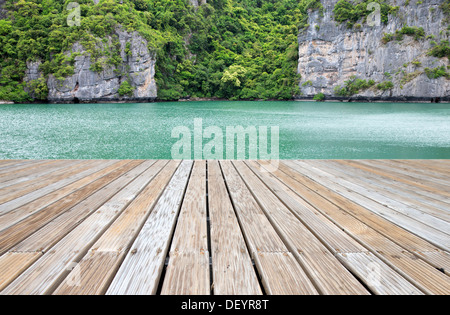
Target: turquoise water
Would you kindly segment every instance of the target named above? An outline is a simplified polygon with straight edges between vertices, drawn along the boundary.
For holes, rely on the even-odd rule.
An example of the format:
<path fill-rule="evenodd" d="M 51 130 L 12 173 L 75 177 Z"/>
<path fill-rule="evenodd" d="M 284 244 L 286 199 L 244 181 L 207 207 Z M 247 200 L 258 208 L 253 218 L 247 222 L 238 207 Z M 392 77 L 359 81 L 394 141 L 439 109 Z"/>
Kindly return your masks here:
<path fill-rule="evenodd" d="M 405 158 L 410 159 L 433 158 L 450 159 L 450 104 L 351 103 L 329 102 L 322 103 L 285 101 L 281 102 L 214 102 L 181 102 L 125 104 L 74 104 L 0 105 L 0 159 L 7 159 L 165 159 L 171 159 L 171 149 L 178 140 L 171 135 L 174 127 L 185 126 L 194 133 L 194 118 L 201 118 L 203 127 L 220 126 L 225 137 L 226 126 L 263 126 L 279 128 L 279 158 L 284 159 L 368 159 Z M 204 139 L 204 144 L 212 139 Z"/>

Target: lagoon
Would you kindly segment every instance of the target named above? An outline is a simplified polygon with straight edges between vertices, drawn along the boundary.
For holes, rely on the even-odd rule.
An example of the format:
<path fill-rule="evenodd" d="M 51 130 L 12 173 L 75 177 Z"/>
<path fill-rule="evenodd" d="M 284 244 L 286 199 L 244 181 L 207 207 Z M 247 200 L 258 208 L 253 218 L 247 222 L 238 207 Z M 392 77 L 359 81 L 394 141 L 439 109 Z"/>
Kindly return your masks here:
<path fill-rule="evenodd" d="M 203 127 L 216 126 L 225 131 L 227 126 L 232 126 L 279 127 L 279 158 L 285 159 L 450 159 L 450 103 L 368 103 L 273 101 L 212 101 L 190 102 L 166 102 L 123 104 L 10 104 L 0 105 L 0 159 L 170 159 L 172 146 L 178 141 L 171 136 L 174 128 L 181 126 L 194 130 L 194 120 L 201 118 Z M 203 139 L 205 145 L 208 139 Z"/>

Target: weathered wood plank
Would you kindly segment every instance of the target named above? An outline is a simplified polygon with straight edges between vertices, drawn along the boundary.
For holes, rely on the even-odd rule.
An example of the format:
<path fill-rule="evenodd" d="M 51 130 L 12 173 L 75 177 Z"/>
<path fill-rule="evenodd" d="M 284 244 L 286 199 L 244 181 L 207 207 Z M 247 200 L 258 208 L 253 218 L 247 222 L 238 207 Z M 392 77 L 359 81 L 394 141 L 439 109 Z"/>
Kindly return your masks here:
<path fill-rule="evenodd" d="M 450 204 L 450 198 L 441 194 L 438 192 L 429 189 L 426 186 L 404 180 L 393 175 L 388 172 L 383 171 L 376 168 L 364 165 L 361 160 L 339 160 L 340 163 L 343 163 L 352 167 L 374 175 L 375 176 L 388 182 L 396 184 L 401 184 L 406 190 L 411 191 L 422 196 L 426 196 L 432 199 L 449 204 Z"/>
<path fill-rule="evenodd" d="M 100 178 L 121 166 L 127 163 L 127 161 L 108 161 L 108 162 L 96 164 L 96 166 L 90 169 L 90 172 L 84 177 L 68 185 L 54 191 L 48 194 L 38 198 L 24 205 L 7 212 L 4 215 L 0 215 L 0 231 L 12 225 L 41 210 L 64 197 L 68 196 L 72 193 L 91 182 Z"/>
<path fill-rule="evenodd" d="M 88 174 L 90 174 L 97 170 L 96 167 L 104 167 L 105 162 L 101 161 L 84 161 L 82 168 L 71 169 L 68 173 L 60 176 L 58 181 L 53 181 L 47 185 L 39 189 L 30 192 L 17 198 L 4 203 L 0 205 L 0 213 L 4 214 L 13 210 L 28 203 L 41 197 L 45 196 L 50 193 L 57 189 L 61 188 L 83 178 Z M 110 161 L 109 163 L 114 163 L 114 161 Z"/>
<path fill-rule="evenodd" d="M 73 270 L 54 292 L 54 294 L 104 294 L 109 283 L 123 260 L 125 254 L 128 250 L 166 187 L 179 164 L 179 161 L 170 161 L 133 201 L 127 207 L 114 222 L 90 248 L 77 265 L 79 270 Z M 93 276 L 80 271 L 88 270 L 92 264 L 95 268 L 99 268 L 97 273 Z M 79 274 L 79 281 L 74 285 L 71 279 Z M 111 265 L 100 265 L 105 258 L 113 264 Z"/>
<path fill-rule="evenodd" d="M 0 204 L 2 204 L 27 194 L 35 191 L 43 187 L 45 187 L 59 180 L 81 171 L 80 167 L 82 167 L 81 161 L 72 162 L 62 161 L 62 169 L 58 168 L 51 169 L 56 173 L 54 174 L 51 173 L 44 176 L 40 173 L 35 174 L 40 177 L 28 181 L 22 182 L 0 189 Z M 46 170 L 50 168 L 46 165 L 44 165 Z M 26 179 L 31 176 L 27 176 Z"/>
<path fill-rule="evenodd" d="M 81 188 L 65 198 L 52 204 L 40 211 L 31 215 L 19 222 L 5 229 L 0 232 L 0 253 L 3 254 L 13 246 L 20 242 L 37 230 L 41 228 L 49 222 L 63 213 L 89 196 L 132 168 L 143 162 L 141 161 L 131 161 L 99 179 Z"/>
<path fill-rule="evenodd" d="M 268 172 L 259 172 L 260 166 L 255 162 L 246 162 L 253 171 L 271 190 L 296 216 L 307 227 L 338 259 L 344 266 L 355 274 L 359 275 L 359 279 L 366 285 L 371 288 L 373 293 L 380 294 L 422 294 L 419 290 L 407 281 L 372 253 L 358 242 L 345 233 L 343 229 L 331 221 L 319 211 L 318 211 L 300 197 L 292 190 L 285 185 L 273 175 Z M 380 278 L 384 277 L 381 285 L 372 285 L 372 274 L 363 272 L 359 273 L 353 272 L 360 269 L 360 261 L 356 261 L 348 258 L 347 253 L 357 257 L 364 257 L 368 263 L 375 266 L 382 271 L 379 275 Z"/>
<path fill-rule="evenodd" d="M 364 207 L 394 223 L 423 238 L 432 243 L 436 246 L 444 250 L 449 251 L 450 245 L 450 239 L 448 235 L 432 227 L 409 217 L 399 215 L 391 212 L 388 208 L 377 201 L 354 192 L 344 185 L 341 185 L 341 181 L 337 182 L 333 181 L 332 177 L 319 169 L 313 167 L 302 161 L 295 161 L 294 163 L 300 167 L 302 173 L 337 192 L 341 195 L 353 201 L 358 203 Z"/>
<path fill-rule="evenodd" d="M 11 282 L 20 274 L 24 271 L 43 254 L 39 252 L 32 252 L 30 253 L 19 253 L 15 254 L 11 253 L 8 253 L 0 257 L 0 292 Z"/>
<path fill-rule="evenodd" d="M 158 288 L 158 284 L 170 243 L 170 238 L 172 235 L 192 167 L 192 161 L 183 161 L 152 212 L 139 233 L 124 261 L 114 278 L 107 292 L 108 295 L 127 294 L 155 294 Z"/>
<path fill-rule="evenodd" d="M 232 162 L 267 216 L 287 246 L 317 286 L 321 293 L 326 294 L 368 294 L 367 290 L 360 283 L 341 263 L 311 232 L 304 224 L 295 217 L 292 213 L 251 171 L 242 161 Z M 351 244 L 354 250 L 364 250 L 360 245 Z"/>
<path fill-rule="evenodd" d="M 394 169 L 390 168 L 390 169 L 376 163 L 376 160 L 359 160 L 356 162 L 360 165 L 367 167 L 366 169 L 386 177 L 409 184 L 442 196 L 447 198 L 450 197 L 450 192 L 442 187 L 442 186 L 430 181 L 419 179 L 408 174 L 403 174 L 398 172 Z"/>
<path fill-rule="evenodd" d="M 66 168 L 69 166 L 81 163 L 82 160 L 57 160 L 49 166 L 45 165 L 41 166 L 40 169 L 34 169 L 32 173 L 25 176 L 15 176 L 11 179 L 0 183 L 0 187 L 1 195 L 4 195 L 4 192 L 10 192 L 19 189 L 21 189 L 25 186 L 27 186 L 36 181 L 41 179 L 45 176 L 52 176 L 56 172 Z"/>
<path fill-rule="evenodd" d="M 181 161 L 35 160 L 0 161 L 0 210 L 0 294 L 155 294 L 159 288 L 162 294 L 343 294 L 352 290 L 337 268 L 350 273 L 350 279 L 358 279 L 375 294 L 450 294 L 450 254 L 446 251 L 448 231 L 450 196 L 445 187 L 449 186 L 450 163 L 446 160 L 391 160 L 281 161 L 278 169 L 268 173 L 261 171 L 264 163 L 253 161 L 195 161 Z M 162 273 L 168 251 L 170 255 L 166 272 Z"/>
<path fill-rule="evenodd" d="M 241 230 L 223 179 L 218 161 L 208 161 L 208 199 L 209 205 L 210 225 L 213 277 L 213 287 L 215 295 L 258 295 L 262 294 L 258 279 L 252 264 Z"/>
<path fill-rule="evenodd" d="M 311 280 L 283 242 L 258 204 L 230 161 L 221 161 L 220 163 L 228 189 L 250 252 L 250 254 L 255 261 L 262 283 L 267 294 L 319 294 Z"/>
<path fill-rule="evenodd" d="M 435 160 L 437 159 L 429 160 L 407 160 L 404 159 L 399 161 L 405 165 L 405 166 L 410 165 L 414 167 L 419 168 L 424 170 L 429 170 L 445 175 L 450 175 L 449 165 L 446 165 L 440 162 L 444 161 L 446 160 Z"/>
<path fill-rule="evenodd" d="M 447 178 L 441 173 L 436 173 L 430 170 L 426 171 L 419 168 L 409 167 L 405 167 L 405 165 L 400 162 L 396 162 L 392 160 L 371 160 L 371 162 L 375 162 L 382 167 L 384 167 L 389 170 L 394 170 L 399 173 L 405 175 L 410 176 L 420 182 L 426 181 L 432 183 L 440 188 L 446 188 L 450 189 L 450 183 Z"/>
<path fill-rule="evenodd" d="M 307 164 L 317 168 L 331 176 L 326 175 L 335 182 L 360 194 L 376 201 L 386 206 L 386 210 L 395 215 L 398 213 L 400 218 L 404 216 L 428 225 L 446 234 L 450 234 L 450 223 L 437 217 L 430 215 L 429 211 L 434 210 L 424 206 L 420 207 L 416 206 L 400 195 L 387 190 L 381 190 L 373 186 L 366 181 L 361 181 L 358 176 L 351 177 L 351 181 L 347 180 L 348 176 L 320 161 L 307 161 Z"/>
<path fill-rule="evenodd" d="M 196 161 L 193 167 L 176 226 L 169 255 L 170 260 L 166 271 L 161 293 L 163 295 L 207 295 L 211 294 L 210 281 L 209 254 L 208 249 L 206 185 L 206 161 Z"/>
<path fill-rule="evenodd" d="M 406 279 L 402 277 L 377 257 L 371 253 L 367 252 L 365 253 L 339 253 L 338 256 L 340 256 L 343 261 L 346 261 L 348 266 L 354 274 L 365 280 L 364 282 L 371 291 L 383 295 L 420 295 L 424 294 L 415 287 Z"/>
<path fill-rule="evenodd" d="M 447 210 L 450 208 L 450 204 L 423 194 L 416 186 L 414 190 L 413 188 L 400 182 L 394 182 L 385 178 L 352 166 L 346 163 L 348 162 L 338 160 L 336 161 L 327 161 L 330 166 L 331 167 L 344 173 L 346 177 L 355 178 L 359 182 L 385 192 L 389 192 L 389 195 L 393 196 L 394 192 L 407 202 L 411 206 L 418 208 L 426 208 L 429 214 L 450 222 L 450 212 Z"/>
<path fill-rule="evenodd" d="M 4 291 L 8 294 L 48 294 L 52 292 L 69 273 L 74 267 L 77 268 L 74 272 L 72 279 L 78 277 L 79 268 L 77 263 L 109 227 L 122 213 L 127 206 L 140 195 L 149 184 L 167 163 L 167 161 L 158 161 L 109 200 L 47 252 L 34 264 L 28 269 Z M 6 255 L 20 255 L 22 252 L 10 252 Z M 158 188 L 155 186 L 151 186 L 147 189 L 154 188 Z"/>
<path fill-rule="evenodd" d="M 8 180 L 16 176 L 20 176 L 24 172 L 30 172 L 36 167 L 43 164 L 49 164 L 53 161 L 45 160 L 24 160 L 23 162 L 19 163 L 16 165 L 14 165 L 0 169 L 0 181 Z"/>
<path fill-rule="evenodd" d="M 1 160 L 0 170 L 9 169 L 13 167 L 29 163 L 35 163 L 39 160 Z"/>
<path fill-rule="evenodd" d="M 418 257 L 420 253 L 441 267 L 441 259 L 426 256 L 426 252 L 440 254 L 440 258 L 446 255 L 422 239 L 404 230 L 355 203 L 354 203 L 326 187 L 313 181 L 302 174 L 295 163 L 292 163 L 292 168 L 287 168 L 284 164 L 290 164 L 290 161 L 284 161 L 280 165 L 280 170 L 289 176 L 277 175 L 280 179 L 287 183 L 293 190 L 317 209 L 327 216 L 348 233 L 367 247 L 371 248 L 373 252 L 400 274 L 420 288 L 423 292 L 441 294 L 448 290 L 448 277 Z M 288 180 L 290 176 L 295 181 Z M 301 183 L 300 187 L 295 182 Z"/>
<path fill-rule="evenodd" d="M 121 169 L 122 174 L 103 187 L 96 191 L 91 195 L 48 223 L 40 229 L 12 248 L 11 251 L 23 252 L 26 251 L 40 251 L 45 252 L 67 234 L 76 226 L 82 222 L 112 197 L 126 186 L 155 162 L 151 161 L 145 161 L 142 163 L 134 165 L 130 163 L 129 166 L 132 168 Z M 138 163 L 142 161 L 135 161 Z"/>

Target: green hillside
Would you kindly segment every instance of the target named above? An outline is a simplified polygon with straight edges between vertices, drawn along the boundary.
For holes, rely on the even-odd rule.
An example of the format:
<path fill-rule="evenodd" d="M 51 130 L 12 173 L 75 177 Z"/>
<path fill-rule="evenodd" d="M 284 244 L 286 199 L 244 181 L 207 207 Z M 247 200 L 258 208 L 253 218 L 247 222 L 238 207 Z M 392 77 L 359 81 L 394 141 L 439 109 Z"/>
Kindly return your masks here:
<path fill-rule="evenodd" d="M 81 26 L 68 26 L 67 17 L 74 12 L 67 9 L 67 4 L 75 1 L 45 0 L 6 0 L 3 8 L 8 17 L 0 22 L 0 72 L 0 100 L 29 101 L 31 96 L 24 90 L 23 78 L 27 67 L 26 62 L 38 60 L 42 62 L 40 69 L 44 75 L 42 79 L 32 83 L 30 88 L 36 98 L 45 100 L 47 91 L 45 80 L 50 73 L 60 79 L 72 74 L 75 54 L 65 55 L 75 42 L 80 42 L 94 60 L 100 56 L 106 56 L 107 63 L 114 64 L 120 62 L 115 46 L 99 50 L 97 43 L 119 26 L 129 31 L 138 31 L 148 42 L 149 49 L 156 53 L 157 63 L 155 76 L 158 88 L 158 99 L 168 100 L 186 97 L 209 97 L 239 99 L 290 99 L 298 90 L 297 66 L 298 54 L 297 37 L 300 29 L 306 26 L 308 10 L 321 8 L 320 0 L 210 0 L 196 8 L 186 0 L 100 0 L 98 4 L 91 0 L 76 0 L 80 4 Z M 100 62 L 93 65 L 93 71 L 101 71 L 104 65 Z"/>

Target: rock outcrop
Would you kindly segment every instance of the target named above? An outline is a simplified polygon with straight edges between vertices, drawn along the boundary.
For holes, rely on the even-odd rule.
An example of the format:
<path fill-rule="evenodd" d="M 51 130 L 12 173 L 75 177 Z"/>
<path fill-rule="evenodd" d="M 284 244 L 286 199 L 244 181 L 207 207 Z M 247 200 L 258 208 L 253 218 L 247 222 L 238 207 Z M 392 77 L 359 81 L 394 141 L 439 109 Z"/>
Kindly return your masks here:
<path fill-rule="evenodd" d="M 122 62 L 117 66 L 104 63 L 103 68 L 99 71 L 94 71 L 91 66 L 95 62 L 80 43 L 73 44 L 72 51 L 67 53 L 69 55 L 77 52 L 74 64 L 74 74 L 59 80 L 50 74 L 47 80 L 48 91 L 48 102 L 91 102 L 114 101 L 153 101 L 157 96 L 157 89 L 155 79 L 155 66 L 156 58 L 154 53 L 150 52 L 147 46 L 147 41 L 136 32 L 130 33 L 117 28 L 113 37 L 117 40 L 120 45 L 119 51 Z M 119 95 L 119 88 L 126 80 L 133 89 L 132 93 L 124 95 Z M 40 76 L 36 72 L 36 62 L 29 65 L 28 73 L 33 73 L 33 78 Z M 108 36 L 106 42 L 111 45 L 112 37 Z"/>
<path fill-rule="evenodd" d="M 448 40 L 448 26 L 440 6 L 444 0 L 407 1 L 403 0 L 391 1 L 391 5 L 399 6 L 398 13 L 389 16 L 389 23 L 376 26 L 371 26 L 366 23 L 362 23 L 356 27 L 349 29 L 345 23 L 340 24 L 333 19 L 333 9 L 338 0 L 331 1 L 321 1 L 324 7 L 323 12 L 311 12 L 309 19 L 309 27 L 298 35 L 299 53 L 298 73 L 302 76 L 300 87 L 302 94 L 299 98 L 310 98 L 319 93 L 323 93 L 327 98 L 338 99 L 334 91 L 335 86 L 343 86 L 345 81 L 353 77 L 380 82 L 389 81 L 393 82 L 393 88 L 388 90 L 380 90 L 374 86 L 351 97 L 356 99 L 379 100 L 384 100 L 388 99 L 428 101 L 433 99 L 438 100 L 450 100 L 450 80 L 445 77 L 431 79 L 425 74 L 424 68 L 448 67 L 448 58 L 437 58 L 427 54 L 433 46 L 432 41 Z M 417 40 L 412 36 L 404 36 L 402 41 L 393 40 L 384 44 L 382 40 L 385 33 L 393 33 L 405 26 L 422 27 L 425 33 L 425 37 Z"/>

